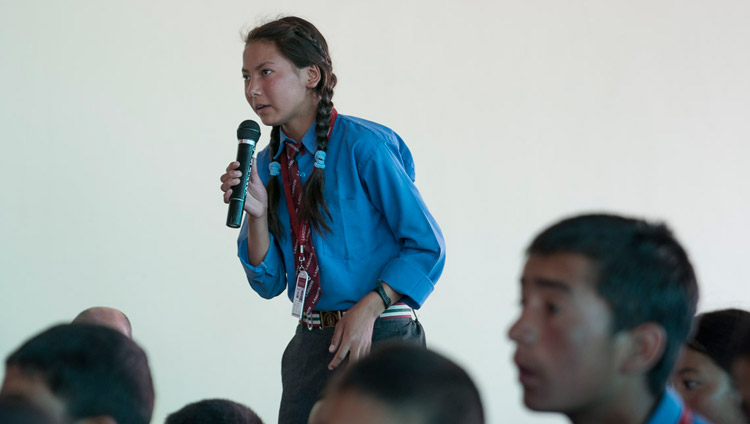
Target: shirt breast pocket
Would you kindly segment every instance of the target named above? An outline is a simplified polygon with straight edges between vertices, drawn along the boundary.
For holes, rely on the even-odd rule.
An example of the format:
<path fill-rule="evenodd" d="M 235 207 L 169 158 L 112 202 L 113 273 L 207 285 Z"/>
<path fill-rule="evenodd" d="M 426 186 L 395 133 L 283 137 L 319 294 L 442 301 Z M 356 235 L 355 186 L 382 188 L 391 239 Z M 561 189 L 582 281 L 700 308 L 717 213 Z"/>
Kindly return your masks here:
<path fill-rule="evenodd" d="M 381 224 L 382 216 L 373 206 L 365 194 L 352 196 L 338 197 L 328 202 L 329 209 L 331 213 L 333 223 L 331 232 L 325 234 L 324 250 L 326 255 L 340 259 L 356 260 L 370 254 L 378 248 L 380 236 L 379 231 Z"/>

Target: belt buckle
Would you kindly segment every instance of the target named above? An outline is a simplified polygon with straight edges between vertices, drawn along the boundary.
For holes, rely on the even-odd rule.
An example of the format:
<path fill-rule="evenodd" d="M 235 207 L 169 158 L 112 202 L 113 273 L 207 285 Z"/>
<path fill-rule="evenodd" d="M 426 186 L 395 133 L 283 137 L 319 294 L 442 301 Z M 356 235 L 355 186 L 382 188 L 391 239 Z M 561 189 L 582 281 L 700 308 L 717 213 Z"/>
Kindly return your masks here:
<path fill-rule="evenodd" d="M 329 327 L 335 327 L 337 323 L 341 318 L 341 311 L 320 311 L 321 321 L 321 329 Z"/>

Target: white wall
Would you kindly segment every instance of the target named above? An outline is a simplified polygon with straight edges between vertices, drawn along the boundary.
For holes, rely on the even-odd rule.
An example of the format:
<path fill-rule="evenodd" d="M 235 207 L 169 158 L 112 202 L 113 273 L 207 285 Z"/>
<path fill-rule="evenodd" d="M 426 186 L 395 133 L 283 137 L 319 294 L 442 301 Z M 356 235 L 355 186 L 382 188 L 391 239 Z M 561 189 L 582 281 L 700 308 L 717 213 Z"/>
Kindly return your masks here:
<path fill-rule="evenodd" d="M 158 394 L 154 423 L 189 402 L 208 397 L 228 397 L 252 406 L 269 422 L 275 422 L 280 389 L 279 361 L 294 326 L 285 297 L 266 302 L 250 290 L 235 255 L 236 231 L 226 228 L 218 177 L 236 152 L 235 129 L 241 120 L 253 117 L 242 96 L 240 31 L 284 12 L 312 20 L 328 38 L 340 82 L 334 99 L 339 111 L 388 124 L 407 140 L 417 161 L 417 184 L 444 231 L 448 247 L 447 266 L 435 292 L 419 315 L 428 332 L 428 343 L 467 367 L 480 385 L 491 422 L 564 422 L 559 418 L 524 411 L 505 331 L 516 313 L 522 250 L 536 231 L 567 214 L 596 210 L 616 211 L 669 221 L 692 253 L 703 286 L 702 310 L 730 306 L 750 308 L 745 269 L 748 247 L 750 128 L 750 3 L 741 0 L 573 1 L 292 1 L 26 1 L 0 0 L 0 126 L 2 145 L 0 157 L 0 355 L 5 356 L 31 334 L 99 303 L 123 309 L 133 320 L 135 338 L 149 353 Z"/>

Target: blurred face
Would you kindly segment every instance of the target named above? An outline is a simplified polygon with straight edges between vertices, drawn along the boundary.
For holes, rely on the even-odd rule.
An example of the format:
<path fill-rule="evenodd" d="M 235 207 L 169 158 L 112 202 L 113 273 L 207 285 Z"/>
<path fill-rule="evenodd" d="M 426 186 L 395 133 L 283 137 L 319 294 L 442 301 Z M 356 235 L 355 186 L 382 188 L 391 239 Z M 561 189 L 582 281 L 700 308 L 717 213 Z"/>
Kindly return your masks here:
<path fill-rule="evenodd" d="M 740 405 L 741 397 L 733 386 L 730 376 L 706 355 L 691 348 L 684 348 L 680 359 L 673 374 L 672 381 L 673 386 L 679 391 L 684 401 L 691 409 L 701 414 L 713 422 L 720 423 L 744 423 Z"/>
<path fill-rule="evenodd" d="M 531 255 L 526 263 L 521 280 L 521 315 L 509 330 L 509 337 L 517 344 L 514 359 L 519 372 L 519 380 L 523 388 L 524 405 L 534 410 L 555 411 L 571 415 L 598 407 L 607 402 L 616 402 L 615 389 L 618 383 L 618 366 L 623 350 L 618 336 L 611 334 L 611 313 L 608 304 L 595 291 L 597 276 L 594 262 L 582 255 L 571 253 L 561 253 L 549 255 Z"/>
<path fill-rule="evenodd" d="M 307 129 L 314 119 L 316 104 L 313 89 L 317 83 L 314 74 L 311 82 L 310 67 L 298 68 L 279 52 L 274 43 L 267 41 L 255 41 L 248 44 L 244 50 L 242 75 L 245 81 L 245 92 L 247 101 L 264 124 L 270 126 L 281 125 L 294 127 L 298 125 Z"/>
<path fill-rule="evenodd" d="M 20 398 L 24 399 L 38 408 L 53 418 L 62 421 L 65 416 L 65 404 L 51 392 L 44 381 L 41 376 L 24 374 L 18 367 L 11 366 L 6 369 L 6 373 L 0 393 L 0 396 L 4 396 Z"/>
<path fill-rule="evenodd" d="M 744 406 L 747 415 L 750 417 L 750 356 L 741 356 L 734 361 L 733 368 L 733 378 L 741 396 Z"/>
<path fill-rule="evenodd" d="M 400 417 L 390 408 L 385 404 L 371 397 L 354 390 L 347 390 L 331 393 L 315 405 L 310 415 L 308 424 L 403 424 L 419 422 L 404 417 Z"/>

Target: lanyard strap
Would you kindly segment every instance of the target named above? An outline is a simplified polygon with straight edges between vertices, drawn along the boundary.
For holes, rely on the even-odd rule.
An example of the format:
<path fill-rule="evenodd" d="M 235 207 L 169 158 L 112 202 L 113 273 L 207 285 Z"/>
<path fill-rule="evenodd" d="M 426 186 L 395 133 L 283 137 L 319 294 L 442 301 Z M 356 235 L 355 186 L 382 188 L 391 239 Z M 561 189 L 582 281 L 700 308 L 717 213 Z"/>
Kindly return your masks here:
<path fill-rule="evenodd" d="M 290 224 L 292 232 L 299 246 L 304 246 L 307 240 L 311 235 L 310 226 L 308 221 L 300 222 L 299 210 L 303 201 L 301 191 L 299 197 L 299 206 L 293 196 L 292 191 L 297 189 L 302 190 L 302 184 L 296 159 L 296 153 L 302 150 L 301 144 L 287 142 L 285 149 L 287 164 L 281 168 L 284 190 L 290 217 Z M 338 114 L 337 110 L 333 107 L 330 118 L 330 123 L 327 136 L 330 139 Z M 290 154 L 289 148 L 293 150 L 295 154 Z M 295 250 L 294 254 L 300 253 Z M 292 209 L 295 209 L 293 213 Z"/>
<path fill-rule="evenodd" d="M 692 415 L 687 407 L 688 406 L 684 406 L 680 417 L 678 421 L 677 420 L 677 424 L 690 424 L 694 421 L 691 419 Z"/>
<path fill-rule="evenodd" d="M 281 166 L 282 179 L 290 220 L 290 225 L 293 239 L 293 255 L 298 258 L 295 275 L 299 278 L 301 273 L 313 283 L 309 287 L 309 297 L 306 292 L 303 294 L 304 300 L 303 311 L 309 315 L 322 296 L 319 267 L 312 240 L 311 226 L 308 220 L 303 220 L 300 215 L 303 202 L 303 187 L 299 171 L 297 156 L 302 146 L 296 143 L 288 142 L 284 148 L 286 163 Z M 337 111 L 333 109 L 331 115 L 331 121 L 327 135 L 329 139 L 337 117 Z"/>

